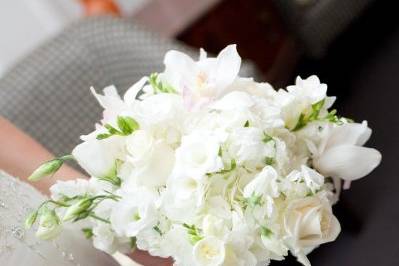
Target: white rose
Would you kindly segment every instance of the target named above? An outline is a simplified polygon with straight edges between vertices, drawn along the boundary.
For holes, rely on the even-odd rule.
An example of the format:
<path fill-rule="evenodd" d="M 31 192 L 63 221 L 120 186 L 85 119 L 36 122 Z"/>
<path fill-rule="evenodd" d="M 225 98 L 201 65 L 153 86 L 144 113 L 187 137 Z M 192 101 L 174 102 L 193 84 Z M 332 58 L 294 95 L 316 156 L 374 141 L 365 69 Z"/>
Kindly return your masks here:
<path fill-rule="evenodd" d="M 208 236 L 201 240 L 196 243 L 193 250 L 194 258 L 197 265 L 206 266 L 215 266 L 220 265 L 224 262 L 225 256 L 225 249 L 224 242 L 213 236 Z"/>
<path fill-rule="evenodd" d="M 172 170 L 175 158 L 173 149 L 163 141 L 154 139 L 149 132 L 142 130 L 138 130 L 126 138 L 126 147 L 129 154 L 128 159 L 134 168 L 133 174 L 139 184 L 141 184 L 152 187 L 156 186 L 158 187 L 164 185 Z"/>
<path fill-rule="evenodd" d="M 307 197 L 290 202 L 285 211 L 284 216 L 284 227 L 289 240 L 288 241 L 294 255 L 298 256 L 301 262 L 307 265 L 305 251 L 312 249 L 324 243 L 334 241 L 340 232 L 340 224 L 332 212 L 331 206 L 327 199 L 317 196 Z"/>
<path fill-rule="evenodd" d="M 174 171 L 174 175 L 179 176 L 190 176 L 196 178 L 200 178 L 208 173 L 215 172 L 223 168 L 223 163 L 221 157 L 219 156 L 220 140 L 208 132 L 195 132 L 191 134 L 183 137 L 181 145 L 176 151 L 176 162 Z"/>

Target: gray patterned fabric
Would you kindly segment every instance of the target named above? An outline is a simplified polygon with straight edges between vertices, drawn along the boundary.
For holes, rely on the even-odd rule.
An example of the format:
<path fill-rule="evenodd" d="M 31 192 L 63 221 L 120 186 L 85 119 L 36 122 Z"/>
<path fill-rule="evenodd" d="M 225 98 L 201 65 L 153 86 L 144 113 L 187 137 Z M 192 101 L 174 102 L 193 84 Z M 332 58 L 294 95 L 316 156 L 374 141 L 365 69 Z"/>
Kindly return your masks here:
<path fill-rule="evenodd" d="M 193 54 L 196 58 L 198 53 L 172 41 L 163 39 L 154 34 L 140 28 L 131 21 L 110 17 L 98 17 L 83 20 L 71 26 L 60 35 L 35 51 L 22 61 L 0 80 L 0 114 L 8 119 L 40 142 L 56 155 L 68 154 L 75 145 L 79 143 L 79 136 L 94 130 L 94 123 L 101 117 L 101 110 L 89 89 L 92 85 L 99 91 L 109 85 L 114 84 L 121 94 L 143 76 L 163 69 L 163 57 L 165 52 L 170 49 L 178 49 Z M 247 75 L 252 75 L 252 68 L 247 66 L 243 68 Z"/>

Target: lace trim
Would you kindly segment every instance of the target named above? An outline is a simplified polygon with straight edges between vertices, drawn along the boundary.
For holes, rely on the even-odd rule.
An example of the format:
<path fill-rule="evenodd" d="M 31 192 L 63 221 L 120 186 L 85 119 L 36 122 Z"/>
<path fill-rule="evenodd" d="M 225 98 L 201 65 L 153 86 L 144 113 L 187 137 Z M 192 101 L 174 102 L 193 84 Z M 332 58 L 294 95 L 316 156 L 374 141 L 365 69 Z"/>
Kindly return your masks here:
<path fill-rule="evenodd" d="M 46 250 L 50 244 L 55 252 L 59 253 L 60 258 L 66 262 L 66 265 L 80 266 L 81 264 L 76 261 L 73 254 L 67 250 L 63 249 L 61 244 L 56 241 L 39 241 L 34 235 L 34 230 L 25 230 L 24 225 L 24 221 L 28 214 L 32 212 L 41 202 L 47 198 L 27 183 L 22 182 L 18 179 L 11 176 L 0 170 L 0 261 L 6 262 L 17 248 L 22 246 L 33 252 L 45 262 L 49 263 L 49 259 L 41 252 L 43 245 L 47 245 Z M 51 254 L 52 258 L 56 254 Z"/>

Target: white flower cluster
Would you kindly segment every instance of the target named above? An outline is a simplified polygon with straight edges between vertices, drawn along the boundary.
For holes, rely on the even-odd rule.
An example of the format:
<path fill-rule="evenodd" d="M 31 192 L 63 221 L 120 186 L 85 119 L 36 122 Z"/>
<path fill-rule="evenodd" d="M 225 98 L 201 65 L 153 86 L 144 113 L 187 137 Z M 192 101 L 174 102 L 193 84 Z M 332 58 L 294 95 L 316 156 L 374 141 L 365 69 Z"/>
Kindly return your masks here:
<path fill-rule="evenodd" d="M 104 109 L 104 118 L 93 133 L 82 137 L 83 142 L 72 151 L 73 158 L 91 175 L 91 179 L 59 182 L 52 187 L 52 202 L 56 211 L 45 211 L 41 218 L 48 216 L 59 223 L 87 219 L 91 224 L 83 231 L 93 239 L 95 247 L 110 253 L 128 249 L 131 243 L 155 256 L 172 257 L 177 265 L 203 265 L 250 266 L 262 262 L 265 266 L 272 260 L 282 260 L 291 252 L 303 265 L 310 265 L 306 255 L 321 244 L 335 240 L 340 231 L 340 225 L 330 207 L 336 202 L 341 188 L 341 179 L 347 188 L 349 183 L 370 173 L 380 163 L 381 155 L 376 149 L 362 147 L 372 134 L 366 122 L 359 124 L 336 115 L 335 110 L 329 110 L 335 99 L 326 95 L 327 87 L 315 75 L 305 79 L 297 78 L 296 84 L 276 91 L 267 83 L 257 83 L 251 78 L 238 77 L 241 61 L 234 45 L 229 45 L 215 58 L 208 58 L 203 50 L 197 62 L 181 52 L 169 51 L 165 57 L 165 72 L 145 77 L 131 87 L 121 99 L 113 86 L 105 88 L 103 96 L 92 91 Z M 39 221 L 40 235 L 49 236 Z M 37 218 L 32 216 L 28 225 Z"/>

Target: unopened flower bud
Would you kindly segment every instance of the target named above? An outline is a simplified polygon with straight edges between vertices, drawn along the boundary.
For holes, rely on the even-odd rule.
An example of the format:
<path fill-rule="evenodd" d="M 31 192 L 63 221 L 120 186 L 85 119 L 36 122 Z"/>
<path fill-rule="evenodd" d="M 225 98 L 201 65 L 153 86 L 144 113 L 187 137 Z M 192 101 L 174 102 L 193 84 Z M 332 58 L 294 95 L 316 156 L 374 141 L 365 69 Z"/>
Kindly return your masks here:
<path fill-rule="evenodd" d="M 71 206 L 67 209 L 63 218 L 63 221 L 68 221 L 72 220 L 76 218 L 81 214 L 89 209 L 92 204 L 92 199 L 88 198 L 83 198 Z"/>

